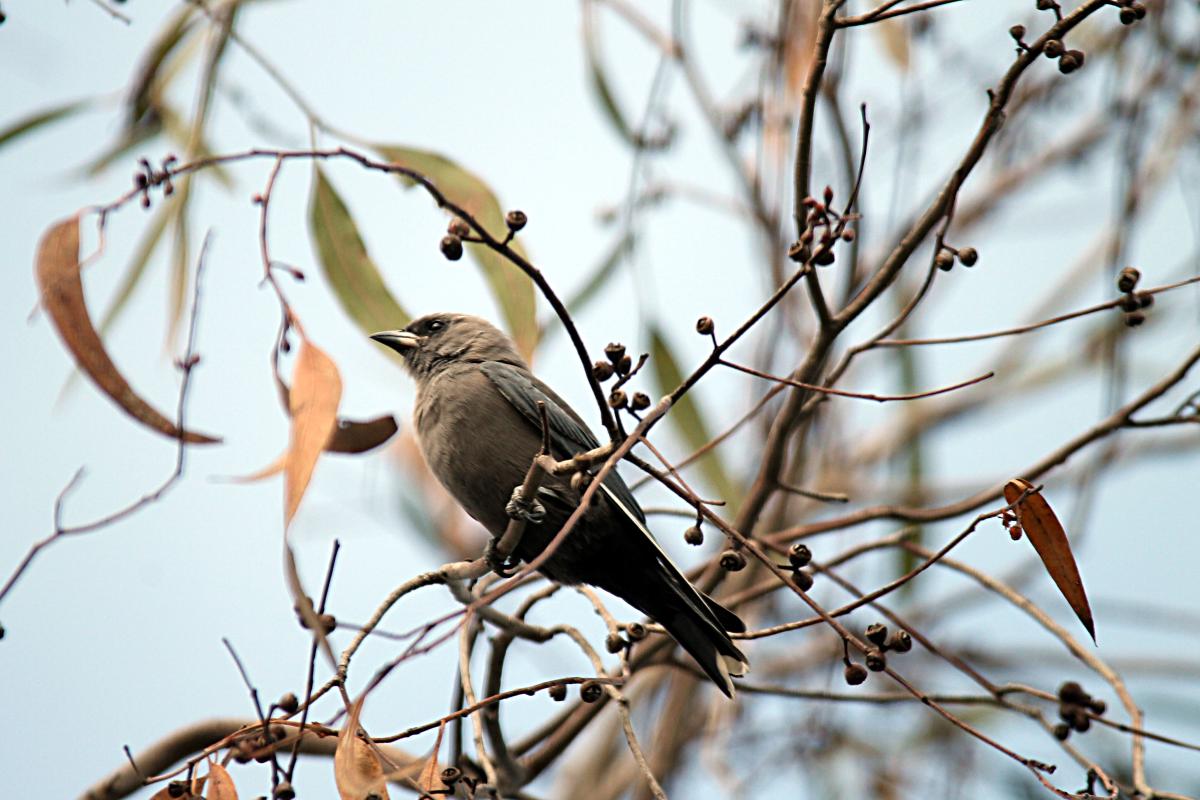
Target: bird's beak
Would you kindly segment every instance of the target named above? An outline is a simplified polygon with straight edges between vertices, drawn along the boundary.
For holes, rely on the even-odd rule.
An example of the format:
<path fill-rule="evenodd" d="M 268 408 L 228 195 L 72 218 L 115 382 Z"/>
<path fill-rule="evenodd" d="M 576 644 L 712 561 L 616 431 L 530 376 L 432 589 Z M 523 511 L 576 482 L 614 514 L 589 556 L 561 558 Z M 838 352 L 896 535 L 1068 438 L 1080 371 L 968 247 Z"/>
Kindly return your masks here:
<path fill-rule="evenodd" d="M 402 355 L 407 351 L 416 348 L 422 339 L 415 334 L 404 330 L 378 332 L 370 335 L 370 338 L 394 350 Z"/>

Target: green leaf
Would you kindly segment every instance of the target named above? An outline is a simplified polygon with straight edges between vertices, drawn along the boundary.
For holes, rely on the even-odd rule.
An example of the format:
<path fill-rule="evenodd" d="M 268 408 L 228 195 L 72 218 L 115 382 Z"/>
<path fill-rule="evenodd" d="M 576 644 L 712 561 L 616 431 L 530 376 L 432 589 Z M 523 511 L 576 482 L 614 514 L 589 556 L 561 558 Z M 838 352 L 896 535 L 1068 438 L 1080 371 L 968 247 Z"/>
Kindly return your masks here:
<path fill-rule="evenodd" d="M 370 257 L 356 225 L 346 206 L 320 168 L 315 168 L 309 207 L 310 228 L 322 270 L 343 309 L 366 334 L 404 327 L 412 319 L 389 292 L 376 265 Z"/>
<path fill-rule="evenodd" d="M 691 449 L 696 450 L 709 442 L 712 436 L 693 394 L 689 392 L 673 405 L 667 416 Z M 665 338 L 657 327 L 651 327 L 649 332 L 650 338 L 650 361 L 657 390 L 661 394 L 668 394 L 683 382 L 684 376 Z M 729 506 L 733 511 L 742 493 L 730 479 L 716 449 L 705 454 L 699 461 L 700 468 L 707 482 Z"/>
<path fill-rule="evenodd" d="M 503 239 L 507 230 L 500 204 L 494 192 L 477 176 L 440 154 L 400 146 L 378 145 L 374 147 L 384 158 L 425 175 L 451 201 L 469 213 L 495 237 Z M 508 328 L 522 354 L 529 358 L 536 346 L 539 332 L 536 316 L 536 299 L 533 282 L 521 270 L 502 256 L 482 245 L 468 242 L 466 248 L 483 273 Z M 509 246 L 524 257 L 524 250 L 516 241 Z M 399 176 L 406 185 L 415 185 L 411 179 Z"/>
<path fill-rule="evenodd" d="M 622 139 L 631 145 L 638 146 L 637 138 L 625 115 L 618 105 L 600 58 L 599 47 L 599 39 L 591 4 L 587 3 L 585 7 L 583 27 L 584 48 L 590 80 L 605 116 Z"/>
<path fill-rule="evenodd" d="M 46 125 L 63 119 L 87 108 L 93 102 L 87 98 L 36 112 L 16 121 L 8 127 L 0 131 L 0 147 L 13 141 Z"/>

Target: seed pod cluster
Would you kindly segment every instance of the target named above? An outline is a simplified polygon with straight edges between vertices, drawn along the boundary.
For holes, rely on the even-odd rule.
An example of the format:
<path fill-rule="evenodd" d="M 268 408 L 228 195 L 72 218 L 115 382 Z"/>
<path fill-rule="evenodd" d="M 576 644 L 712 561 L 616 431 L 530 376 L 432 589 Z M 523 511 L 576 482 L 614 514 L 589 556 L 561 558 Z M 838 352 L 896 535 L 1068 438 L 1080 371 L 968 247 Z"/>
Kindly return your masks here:
<path fill-rule="evenodd" d="M 1092 697 L 1080 684 L 1074 681 L 1067 681 L 1060 685 L 1057 694 L 1059 701 L 1059 718 L 1063 721 L 1053 728 L 1054 737 L 1065 741 L 1070 735 L 1072 731 L 1082 733 L 1090 729 L 1091 723 L 1091 715 L 1101 716 L 1105 713 L 1107 706 L 1104 700 Z"/>
<path fill-rule="evenodd" d="M 1147 12 L 1145 5 L 1134 0 L 1118 0 L 1117 4 L 1121 7 L 1119 13 L 1119 19 L 1122 24 L 1127 26 L 1132 25 L 1144 18 Z"/>
<path fill-rule="evenodd" d="M 1154 295 L 1147 291 L 1137 292 L 1136 288 L 1141 276 L 1140 271 L 1131 266 L 1122 269 L 1118 275 L 1116 283 L 1118 291 L 1122 292 L 1123 296 L 1119 302 L 1118 306 L 1124 314 L 1124 324 L 1128 327 L 1137 327 L 1144 323 L 1146 318 L 1143 311 L 1154 304 Z"/>

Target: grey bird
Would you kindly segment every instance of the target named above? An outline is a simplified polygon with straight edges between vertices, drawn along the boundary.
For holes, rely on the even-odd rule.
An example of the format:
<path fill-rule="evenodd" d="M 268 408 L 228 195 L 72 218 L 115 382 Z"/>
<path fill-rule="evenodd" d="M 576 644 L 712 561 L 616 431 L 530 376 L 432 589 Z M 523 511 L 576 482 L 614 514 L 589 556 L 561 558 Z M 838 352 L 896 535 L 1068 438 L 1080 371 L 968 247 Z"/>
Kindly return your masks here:
<path fill-rule="evenodd" d="M 481 523 L 496 540 L 504 534 L 512 514 L 524 503 L 526 528 L 514 555 L 527 562 L 537 558 L 579 504 L 581 494 L 566 476 L 546 476 L 534 502 L 520 497 L 520 487 L 533 458 L 542 448 L 542 425 L 538 402 L 545 404 L 553 458 L 563 460 L 600 446 L 578 414 L 550 388 L 533 375 L 508 336 L 483 319 L 465 314 L 435 313 L 416 319 L 404 329 L 373 334 L 371 338 L 398 352 L 418 387 L 413 419 L 423 455 L 431 471 L 471 517 Z M 645 514 L 615 469 L 608 474 L 582 518 L 541 567 L 544 576 L 567 585 L 585 583 L 609 591 L 661 624 L 729 698 L 735 694 L 731 676 L 743 676 L 750 665 L 726 632 L 745 632 L 743 621 L 690 584 L 655 541 L 646 526 Z"/>

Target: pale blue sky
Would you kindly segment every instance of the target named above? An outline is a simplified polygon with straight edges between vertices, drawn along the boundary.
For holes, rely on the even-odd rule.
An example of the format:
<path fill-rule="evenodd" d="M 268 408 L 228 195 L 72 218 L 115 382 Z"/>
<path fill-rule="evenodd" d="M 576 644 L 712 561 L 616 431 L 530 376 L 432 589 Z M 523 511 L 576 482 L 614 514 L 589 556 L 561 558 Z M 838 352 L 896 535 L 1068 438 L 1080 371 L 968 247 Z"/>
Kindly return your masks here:
<path fill-rule="evenodd" d="M 46 550 L 0 609 L 7 636 L 0 644 L 0 703 L 11 736 L 0 754 L 0 796 L 70 797 L 122 762 L 121 744 L 137 749 L 177 726 L 204 717 L 253 713 L 220 637 L 233 640 L 265 699 L 301 689 L 309 637 L 295 625 L 280 567 L 280 484 L 232 486 L 213 479 L 254 471 L 281 451 L 287 435 L 267 366 L 278 306 L 258 284 L 257 216 L 249 198 L 263 187 L 269 163 L 236 166 L 232 192 L 207 183 L 194 204 L 194 238 L 213 230 L 189 416 L 197 428 L 225 436 L 226 445 L 189 451 L 187 477 L 170 495 L 127 522 Z M 631 157 L 603 120 L 588 85 L 577 3 L 352 3 L 288 2 L 249 5 L 238 30 L 282 68 L 324 117 L 365 138 L 442 151 L 476 172 L 532 220 L 521 238 L 562 295 L 581 283 L 617 232 L 597 222 L 596 210 L 624 200 Z M 117 133 L 117 114 L 105 106 L 0 150 L 0 232 L 7 278 L 0 300 L 2 442 L 0 494 L 9 517 L 0 541 L 0 573 L 5 577 L 33 540 L 51 531 L 54 498 L 81 464 L 88 472 L 67 503 L 67 522 L 86 521 L 138 496 L 171 471 L 173 446 L 133 425 L 85 382 L 59 400 L 71 362 L 45 320 L 25 321 L 36 297 L 31 268 L 38 235 L 55 219 L 125 190 L 135 157 L 91 180 L 76 172 Z M 1077 557 L 1096 606 L 1101 655 L 1114 659 L 1189 659 L 1172 681 L 1132 678 L 1157 730 L 1196 738 L 1200 695 L 1163 698 L 1197 679 L 1196 621 L 1172 630 L 1120 616 L 1115 600 L 1196 609 L 1197 530 L 1191 500 L 1200 470 L 1196 433 L 1191 446 L 1110 474 L 1102 483 Z M 596 350 L 612 338 L 645 349 L 644 318 L 660 320 L 686 367 L 705 353 L 691 322 L 707 312 L 728 330 L 760 303 L 765 283 L 752 236 L 730 216 L 675 200 L 642 217 L 643 248 L 579 323 Z M 1113 153 L 1012 203 L 999 227 L 978 238 L 981 266 L 939 279 L 934 304 L 915 319 L 927 336 L 974 332 L 1024 321 L 1029 293 L 1069 266 L 1110 213 Z M 400 513 L 403 476 L 387 453 L 323 460 L 293 530 L 302 572 L 315 590 L 333 538 L 343 542 L 331 605 L 340 618 L 361 621 L 400 580 L 444 561 Z M 135 22 L 126 28 L 88 4 L 5 1 L 0 38 L 0 125 L 60 101 L 100 94 L 117 97 L 169 5 L 141 0 L 122 6 Z M 448 308 L 497 316 L 478 273 L 466 260 L 450 265 L 436 251 L 445 220 L 424 196 L 344 163 L 327 166 L 398 298 L 415 313 Z M 272 208 L 272 254 L 311 276 L 289 292 L 309 333 L 339 363 L 345 384 L 343 411 L 358 418 L 391 411 L 407 426 L 411 385 L 332 303 L 319 275 L 305 223 L 309 168 L 297 162 L 283 171 Z M 958 486 L 1009 474 L 1098 419 L 1102 394 L 1092 379 L 952 427 L 932 440 L 932 468 Z M 926 106 L 949 120 L 904 157 L 902 209 L 925 196 L 963 146 L 986 102 L 980 86 L 1004 64 L 1006 30 L 1032 3 L 975 0 L 940 12 L 964 49 L 997 53 L 965 71 L 927 81 Z M 160 253 L 108 345 L 137 388 L 162 408 L 172 407 L 177 378 L 163 345 L 169 265 Z M 877 236 L 887 216 L 897 153 L 895 99 L 907 84 L 865 34 L 863 70 L 847 90 L 848 103 L 869 102 L 875 129 L 866 193 L 868 225 Z M 1154 285 L 1195 271 L 1195 158 L 1156 203 L 1129 254 Z M 306 142 L 304 118 L 244 54 L 231 47 L 224 73 L 255 111 L 290 138 L 269 142 L 220 98 L 211 126 L 219 151 Z M 412 664 L 365 711 L 369 729 L 390 732 L 446 713 L 454 654 L 445 650 Z M 1196 341 L 1196 291 L 1161 298 L 1150 323 L 1130 341 L 1135 389 L 1155 380 Z M 695 2 L 693 28 L 706 73 L 719 93 L 739 83 L 747 65 L 736 27 L 765 3 Z M 653 165 L 655 175 L 733 192 L 731 177 L 675 75 L 667 104 L 684 132 L 676 148 Z M 1017 613 L 992 606 L 932 631 L 947 641 L 992 646 L 1051 648 Z M 656 59 L 642 41 L 606 17 L 607 57 L 622 97 L 640 115 Z M 86 288 L 97 309 L 111 295 L 148 216 L 132 205 L 111 219 L 109 251 L 86 275 Z M 932 387 L 986 370 L 993 344 L 925 351 L 924 378 Z M 575 650 L 554 646 L 516 650 L 511 680 L 535 680 L 587 669 Z M 538 358 L 538 369 L 592 421 L 578 367 L 559 334 Z M 732 420 L 763 387 L 725 373 L 706 382 L 699 395 L 715 422 Z M 959 558 L 999 573 L 1034 562 L 995 527 L 962 547 Z M 1167 788 L 1195 788 L 1200 767 L 1194 754 L 1150 744 L 1150 780 Z M 1061 762 L 1067 789 L 1081 782 L 1058 750 L 1024 722 L 996 722 L 989 731 L 1031 756 Z M 454 606 L 446 592 L 432 588 L 404 600 L 387 625 L 401 630 Z M 846 384 L 868 392 L 895 388 L 892 354 L 870 354 Z M 852 406 L 838 420 L 864 437 L 876 435 L 892 408 Z M 602 628 L 576 596 L 540 612 L 573 617 L 600 642 Z M 1040 336 L 1029 358 L 1052 358 L 1073 345 L 1071 329 Z M 828 138 L 819 130 L 815 184 L 840 181 Z M 1089 277 L 1056 311 L 1108 298 L 1109 286 Z M 744 699 L 765 718 L 789 719 L 816 707 Z M 982 747 L 970 751 L 975 762 L 1019 783 L 1020 770 Z M 519 731 L 534 723 L 549 701 L 522 700 L 507 717 Z M 1032 594 L 1063 624 L 1075 624 L 1045 580 Z M 298 784 L 332 792 L 328 761 L 302 770 Z M 918 711 L 876 721 L 881 735 L 929 720 Z M 1050 687 L 1071 670 L 1060 661 L 1022 676 Z M 699 765 L 685 782 L 691 797 L 714 789 L 713 776 Z M 659 529 L 670 550 L 689 560 L 669 519 Z M 962 585 L 930 574 L 927 597 Z M 394 652 L 385 641 L 362 651 L 365 664 Z M 930 526 L 931 541 L 942 542 L 962 526 Z M 1070 487 L 1060 486 L 1059 512 L 1071 516 Z M 847 334 L 855 341 L 879 324 L 873 317 Z M 972 796 L 1010 796 L 1000 783 Z M 744 447 L 728 456 L 735 464 L 755 457 Z M 661 441 L 676 455 L 684 449 L 665 431 Z M 665 19 L 667 4 L 655 2 L 648 11 Z"/>

